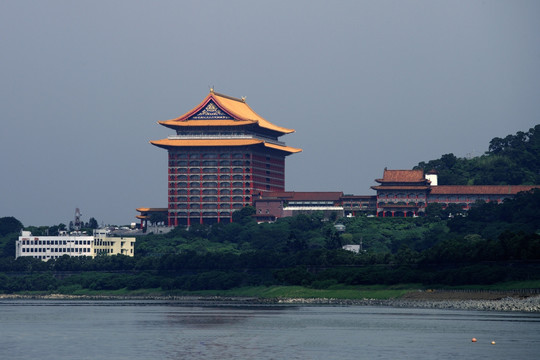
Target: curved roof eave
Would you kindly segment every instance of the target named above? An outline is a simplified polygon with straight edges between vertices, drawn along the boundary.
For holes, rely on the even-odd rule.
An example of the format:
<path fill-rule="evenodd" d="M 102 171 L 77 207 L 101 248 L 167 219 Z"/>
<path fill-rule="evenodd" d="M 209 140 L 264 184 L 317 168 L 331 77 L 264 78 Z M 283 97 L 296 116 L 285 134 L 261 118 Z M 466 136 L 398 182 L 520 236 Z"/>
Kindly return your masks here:
<path fill-rule="evenodd" d="M 200 147 L 223 146 L 248 146 L 262 144 L 266 147 L 277 150 L 289 153 L 297 153 L 303 151 L 301 149 L 269 143 L 259 139 L 188 139 L 184 140 L 172 139 L 162 139 L 149 142 L 155 146 L 167 149 L 173 147 Z"/>
<path fill-rule="evenodd" d="M 230 121 L 244 121 L 245 123 L 237 125 L 243 125 L 251 123 L 255 123 L 260 127 L 278 132 L 284 134 L 292 133 L 296 130 L 277 126 L 266 120 L 259 115 L 246 103 L 244 99 L 238 99 L 211 91 L 200 104 L 183 115 L 174 119 L 159 121 L 157 122 L 160 124 L 170 128 L 174 128 L 180 126 L 188 126 L 195 125 L 194 121 L 202 121 L 200 120 L 187 120 L 201 110 L 212 100 L 225 112 L 235 119 Z M 179 124 L 187 121 L 191 124 Z M 231 126 L 234 124 L 228 124 L 225 126 Z M 205 126 L 213 126 L 211 125 L 202 125 Z M 216 120 L 208 120 L 211 121 L 218 121 Z"/>

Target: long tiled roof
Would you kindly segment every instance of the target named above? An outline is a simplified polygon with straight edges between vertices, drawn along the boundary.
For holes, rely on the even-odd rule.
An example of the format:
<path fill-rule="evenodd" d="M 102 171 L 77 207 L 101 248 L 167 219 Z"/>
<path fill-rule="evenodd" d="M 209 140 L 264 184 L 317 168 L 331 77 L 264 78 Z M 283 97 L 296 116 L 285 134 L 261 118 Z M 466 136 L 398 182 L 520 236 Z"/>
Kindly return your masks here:
<path fill-rule="evenodd" d="M 268 192 L 262 193 L 262 199 L 281 199 L 291 201 L 338 201 L 344 193 L 340 192 L 305 192 L 287 191 L 282 192 Z"/>
<path fill-rule="evenodd" d="M 171 128 L 190 126 L 234 126 L 252 124 L 256 124 L 263 128 L 285 134 L 294 132 L 294 130 L 275 125 L 263 118 L 250 108 L 244 99 L 240 99 L 217 93 L 212 90 L 200 104 L 180 117 L 174 119 L 163 121 L 159 121 L 158 123 Z M 205 108 L 212 100 L 219 108 L 233 119 L 193 119 L 192 117 Z"/>
<path fill-rule="evenodd" d="M 535 188 L 540 188 L 540 185 L 441 185 L 437 186 L 432 186 L 430 194 L 433 195 L 470 194 L 502 195 L 514 195 L 520 192 L 529 191 Z"/>
<path fill-rule="evenodd" d="M 374 181 L 381 183 L 396 183 L 417 182 L 427 182 L 427 180 L 425 179 L 423 170 L 390 170 L 384 169 L 383 179 L 377 179 Z"/>
<path fill-rule="evenodd" d="M 290 153 L 294 153 L 301 152 L 301 149 L 280 145 L 269 143 L 259 139 L 184 139 L 160 139 L 162 140 L 150 141 L 150 143 L 161 148 L 180 147 L 193 147 L 232 146 L 246 146 L 262 144 L 266 147 Z"/>

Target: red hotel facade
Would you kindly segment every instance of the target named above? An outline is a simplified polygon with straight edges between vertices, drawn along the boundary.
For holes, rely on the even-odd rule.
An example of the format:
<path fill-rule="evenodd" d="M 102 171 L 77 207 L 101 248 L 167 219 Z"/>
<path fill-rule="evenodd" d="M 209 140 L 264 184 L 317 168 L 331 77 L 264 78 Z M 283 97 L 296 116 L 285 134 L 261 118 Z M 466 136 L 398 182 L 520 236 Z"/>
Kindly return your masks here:
<path fill-rule="evenodd" d="M 261 192 L 285 191 L 285 156 L 302 151 L 288 146 L 277 139 L 283 135 L 294 132 L 294 130 L 276 126 L 255 113 L 244 100 L 217 93 L 212 90 L 200 104 L 180 117 L 158 123 L 175 131 L 174 135 L 150 143 L 168 151 L 168 226 L 199 224 L 209 224 L 232 221 L 232 212 L 252 204 L 252 196 Z"/>

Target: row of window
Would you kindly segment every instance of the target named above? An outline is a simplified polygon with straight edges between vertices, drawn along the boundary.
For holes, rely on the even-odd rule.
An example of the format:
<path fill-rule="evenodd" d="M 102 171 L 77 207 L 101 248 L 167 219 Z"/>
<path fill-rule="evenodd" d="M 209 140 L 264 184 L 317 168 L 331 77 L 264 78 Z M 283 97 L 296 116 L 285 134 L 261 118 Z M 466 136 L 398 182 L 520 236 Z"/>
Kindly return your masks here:
<path fill-rule="evenodd" d="M 202 153 L 202 154 L 198 152 L 192 153 L 183 152 L 179 153 L 169 152 L 169 159 L 219 159 L 217 158 L 224 159 L 244 159 L 242 158 L 248 159 L 252 156 L 248 153 L 243 154 L 241 153 L 232 153 L 234 154 L 228 153 Z"/>
<path fill-rule="evenodd" d="M 189 211 L 191 212 L 183 211 L 179 211 L 177 212 L 171 212 L 170 215 L 172 217 L 201 217 L 199 216 L 208 217 L 230 217 L 231 213 L 222 211 L 221 212 L 215 211 L 202 212 L 198 211 Z M 244 206 L 239 206 L 241 207 L 234 208 L 236 209 L 240 209 Z"/>
<path fill-rule="evenodd" d="M 193 210 L 206 209 L 225 209 L 227 210 L 232 208 L 234 209 L 241 208 L 250 204 L 249 202 L 241 203 L 223 203 L 219 204 L 213 203 L 203 203 L 205 204 L 195 203 L 188 204 L 186 203 L 175 203 L 171 202 L 169 205 L 169 209 L 189 209 Z"/>
<path fill-rule="evenodd" d="M 390 193 L 379 193 L 377 197 L 381 199 L 386 198 L 425 198 L 427 194 L 423 193 L 418 194 L 416 193 L 408 193 L 410 194 L 400 193 L 396 194 Z"/>
<path fill-rule="evenodd" d="M 378 202 L 378 206 L 391 205 L 389 206 L 396 205 L 404 205 L 413 206 L 422 207 L 426 204 L 423 202 L 410 202 L 398 201 L 399 202 L 392 201 L 380 201 L 382 202 Z"/>
<path fill-rule="evenodd" d="M 189 187 L 193 188 L 197 188 L 201 187 L 206 188 L 214 188 L 218 187 L 218 186 L 218 182 L 202 182 L 204 183 L 196 182 L 184 182 L 180 181 L 175 183 L 170 183 L 170 188 L 174 187 L 183 188 Z M 234 183 L 226 182 L 220 182 L 219 187 L 224 188 L 230 188 L 231 186 L 237 188 L 241 188 L 243 187 L 250 188 L 251 183 L 247 182 L 246 183 L 238 182 L 232 182 Z"/>
<path fill-rule="evenodd" d="M 250 180 L 250 175 L 220 175 L 218 178 L 218 175 L 202 175 L 204 176 L 198 175 L 175 175 L 177 176 L 171 175 L 170 179 L 179 180 L 188 180 L 192 181 L 205 180 L 218 180 L 218 179 L 222 181 L 235 180 Z"/>
<path fill-rule="evenodd" d="M 185 160 L 172 160 L 169 162 L 169 166 L 232 166 L 250 166 L 251 162 L 247 160 L 232 160 L 234 161 L 226 160 L 204 160 L 206 161 L 193 160 L 189 161 Z"/>
<path fill-rule="evenodd" d="M 218 202 L 218 196 L 205 196 L 201 198 L 197 196 L 187 197 L 180 196 L 178 197 L 169 197 L 169 201 L 174 202 L 202 202 Z M 244 201 L 249 202 L 250 200 L 249 195 L 244 198 L 241 196 L 231 196 L 233 197 L 227 196 L 229 197 L 219 197 L 219 200 L 221 202 L 240 201 Z"/>
<path fill-rule="evenodd" d="M 178 168 L 170 167 L 169 170 L 170 173 L 225 173 L 250 173 L 251 169 L 250 167 L 243 168 L 239 167 L 229 168 L 224 168 L 208 167 L 204 168 L 194 167 L 191 168 L 179 167 Z"/>
<path fill-rule="evenodd" d="M 24 253 L 38 253 L 45 252 L 64 253 L 85 253 L 90 252 L 90 248 L 23 248 L 20 250 Z"/>
<path fill-rule="evenodd" d="M 67 245 L 69 242 L 69 245 L 90 245 L 92 241 L 88 240 L 28 240 L 25 239 L 21 240 L 22 245 Z"/>
<path fill-rule="evenodd" d="M 169 195 L 193 195 L 197 196 L 202 195 L 218 195 L 218 190 L 216 189 L 207 189 L 209 188 L 201 189 L 192 189 L 188 191 L 187 189 L 177 189 L 171 188 L 169 191 Z M 229 194 L 237 195 L 250 194 L 251 190 L 249 189 L 236 188 L 231 190 L 229 188 L 219 189 L 219 194 L 224 195 L 231 195 Z"/>

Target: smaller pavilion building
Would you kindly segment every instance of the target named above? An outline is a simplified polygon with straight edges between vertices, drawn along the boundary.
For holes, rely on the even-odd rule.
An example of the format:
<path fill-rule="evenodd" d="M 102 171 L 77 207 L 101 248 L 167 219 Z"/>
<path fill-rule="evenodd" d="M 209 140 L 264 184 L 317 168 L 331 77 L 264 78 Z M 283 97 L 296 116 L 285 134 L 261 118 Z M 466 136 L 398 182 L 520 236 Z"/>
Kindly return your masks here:
<path fill-rule="evenodd" d="M 381 185 L 370 187 L 377 191 L 376 200 L 376 215 L 384 217 L 407 217 L 424 215 L 428 204 L 433 203 L 440 203 L 445 207 L 451 204 L 457 204 L 465 211 L 470 209 L 472 205 L 478 201 L 501 203 L 504 199 L 511 198 L 521 192 L 529 191 L 540 187 L 539 185 L 438 185 L 437 172 L 431 171 L 425 174 L 423 170 L 392 170 L 384 169 L 383 178 L 374 180 Z"/>

